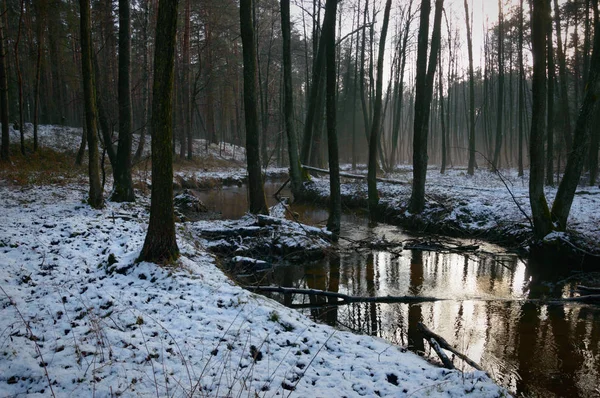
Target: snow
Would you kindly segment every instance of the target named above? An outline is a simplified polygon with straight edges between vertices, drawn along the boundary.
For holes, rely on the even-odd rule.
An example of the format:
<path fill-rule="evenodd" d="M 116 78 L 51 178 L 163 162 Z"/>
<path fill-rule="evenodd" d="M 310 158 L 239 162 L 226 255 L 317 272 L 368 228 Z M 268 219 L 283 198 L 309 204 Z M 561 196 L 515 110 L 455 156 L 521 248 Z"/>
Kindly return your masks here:
<path fill-rule="evenodd" d="M 341 331 L 313 322 L 306 317 L 267 298 L 251 293 L 232 283 L 218 267 L 197 234 L 197 228 L 211 228 L 211 223 L 177 223 L 177 237 L 181 255 L 176 264 L 160 266 L 152 263 L 134 263 L 142 247 L 148 220 L 148 199 L 140 194 L 136 204 L 107 203 L 103 210 L 93 210 L 85 203 L 86 185 L 19 187 L 0 181 L 0 318 L 0 397 L 30 396 L 175 396 L 292 396 L 330 397 L 334 396 L 457 397 L 468 395 L 479 397 L 508 396 L 507 391 L 497 386 L 482 372 L 461 373 L 436 367 L 414 354 L 377 338 Z"/>
<path fill-rule="evenodd" d="M 501 170 L 499 175 L 483 168 L 477 169 L 474 176 L 468 176 L 463 168 L 447 169 L 446 174 L 440 174 L 438 167 L 430 166 L 427 173 L 426 188 L 426 208 L 421 218 L 435 225 L 445 224 L 467 236 L 507 237 L 513 236 L 515 240 L 524 241 L 531 236 L 531 226 L 527 217 L 531 218 L 528 190 L 528 171 L 521 178 L 515 169 Z M 567 234 L 560 234 L 561 238 L 571 240 L 584 250 L 600 253 L 600 186 L 579 186 L 576 192 L 568 221 Z M 387 208 L 399 213 L 407 208 L 411 192 L 412 172 L 409 166 L 401 166 L 385 177 L 405 182 L 405 186 L 378 182 L 377 186 L 380 194 L 380 203 Z M 345 182 L 342 186 L 342 195 L 351 198 L 366 198 L 367 187 L 364 181 L 357 182 L 353 180 Z M 325 178 L 316 178 L 308 187 L 322 197 L 329 196 L 329 181 Z M 544 187 L 549 206 L 551 206 L 557 191 L 557 187 Z M 412 216 L 406 211 L 404 215 L 408 218 Z M 366 169 L 354 173 L 366 173 Z"/>

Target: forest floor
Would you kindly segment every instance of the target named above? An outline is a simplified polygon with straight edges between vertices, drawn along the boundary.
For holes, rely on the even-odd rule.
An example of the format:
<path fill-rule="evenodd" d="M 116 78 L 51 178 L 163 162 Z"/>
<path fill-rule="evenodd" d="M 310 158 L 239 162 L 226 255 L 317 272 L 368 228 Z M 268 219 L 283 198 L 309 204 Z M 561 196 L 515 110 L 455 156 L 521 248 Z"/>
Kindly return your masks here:
<path fill-rule="evenodd" d="M 85 167 L 72 167 L 73 157 L 45 150 L 31 156 L 35 161 L 21 162 L 16 154 L 13 165 L 3 165 L 0 175 L 0 339 L 0 397 L 29 396 L 265 396 L 395 396 L 496 397 L 509 395 L 482 372 L 451 371 L 432 365 L 419 356 L 377 338 L 341 331 L 316 323 L 270 299 L 249 292 L 234 284 L 222 271 L 199 235 L 202 231 L 231 229 L 232 223 L 215 221 L 177 223 L 177 240 L 182 256 L 173 264 L 135 263 L 144 240 L 149 214 L 149 196 L 138 190 L 138 200 L 132 204 L 107 202 L 102 210 L 91 209 L 86 203 Z M 315 229 L 296 227 L 294 242 L 304 249 L 316 238 L 301 239 Z M 254 221 L 249 215 L 236 224 L 252 229 Z M 316 240 L 323 247 L 329 245 L 324 240 Z"/>

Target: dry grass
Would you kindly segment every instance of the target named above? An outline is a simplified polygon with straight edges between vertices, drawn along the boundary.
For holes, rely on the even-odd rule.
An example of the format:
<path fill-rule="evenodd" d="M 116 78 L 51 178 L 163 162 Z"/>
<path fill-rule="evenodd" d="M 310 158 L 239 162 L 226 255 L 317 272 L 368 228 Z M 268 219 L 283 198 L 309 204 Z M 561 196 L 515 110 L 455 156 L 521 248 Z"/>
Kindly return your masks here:
<path fill-rule="evenodd" d="M 10 183 L 21 186 L 32 185 L 39 185 L 58 184 L 63 185 L 75 182 L 83 182 L 87 180 L 87 165 L 85 161 L 81 166 L 75 166 L 75 154 L 68 152 L 58 152 L 54 150 L 46 148 L 39 148 L 37 152 L 24 155 L 20 153 L 19 145 L 11 145 L 9 162 L 0 161 L 0 178 Z"/>

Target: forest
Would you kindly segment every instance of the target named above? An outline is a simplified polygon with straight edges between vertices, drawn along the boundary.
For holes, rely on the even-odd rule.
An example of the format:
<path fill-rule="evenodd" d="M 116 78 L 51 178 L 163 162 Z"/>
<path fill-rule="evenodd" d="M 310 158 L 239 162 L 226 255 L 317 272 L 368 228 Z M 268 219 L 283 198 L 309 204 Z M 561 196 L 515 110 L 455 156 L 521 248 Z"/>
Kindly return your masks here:
<path fill-rule="evenodd" d="M 0 325 L 0 391 L 60 396 L 77 394 L 183 396 L 299 395 L 428 396 L 434 390 L 443 395 L 503 396 L 507 395 L 586 396 L 598 391 L 581 367 L 600 377 L 599 271 L 600 255 L 598 156 L 600 149 L 600 13 L 598 0 L 401 0 L 5 0 L 0 6 L 0 189 L 5 200 L 0 221 L 1 313 L 10 313 Z M 531 363 L 541 335 L 555 340 L 539 375 Z M 358 371 L 340 356 L 367 358 Z M 502 351 L 495 339 L 508 339 L 510 348 Z M 277 364 L 274 370 L 261 361 L 264 354 Z M 78 371 L 76 379 L 62 374 L 73 366 Z M 560 372 L 556 386 L 545 375 Z M 456 321 L 439 321 L 448 312 Z"/>

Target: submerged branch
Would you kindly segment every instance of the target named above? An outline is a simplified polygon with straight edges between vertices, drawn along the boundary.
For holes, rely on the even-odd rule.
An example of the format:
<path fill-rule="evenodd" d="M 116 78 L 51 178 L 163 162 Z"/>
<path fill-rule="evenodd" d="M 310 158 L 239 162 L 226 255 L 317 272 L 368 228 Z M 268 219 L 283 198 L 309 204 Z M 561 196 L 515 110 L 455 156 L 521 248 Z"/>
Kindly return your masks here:
<path fill-rule="evenodd" d="M 361 302 L 376 303 L 400 303 L 417 304 L 426 302 L 447 301 L 451 300 L 458 301 L 504 302 L 531 303 L 535 303 L 551 305 L 558 305 L 572 302 L 575 303 L 600 304 L 600 294 L 594 294 L 575 297 L 544 299 L 494 298 L 482 298 L 478 297 L 468 298 L 442 298 L 426 296 L 354 296 L 341 293 L 326 291 L 315 289 L 307 289 L 276 286 L 243 286 L 247 290 L 258 293 L 263 292 L 267 292 L 285 294 L 291 295 L 296 294 L 336 298 L 339 300 L 332 302 L 323 303 L 323 305 L 342 305 Z M 310 307 L 321 306 L 311 303 Z"/>
<path fill-rule="evenodd" d="M 423 323 L 419 322 L 417 325 L 418 329 L 429 342 L 432 339 L 438 343 L 440 347 L 447 350 L 451 352 L 464 361 L 472 367 L 483 372 L 484 370 L 482 367 L 472 360 L 465 355 L 460 352 L 452 346 L 442 337 L 428 329 Z M 445 366 L 448 359 L 447 356 L 445 361 L 442 357 L 442 360 Z"/>

